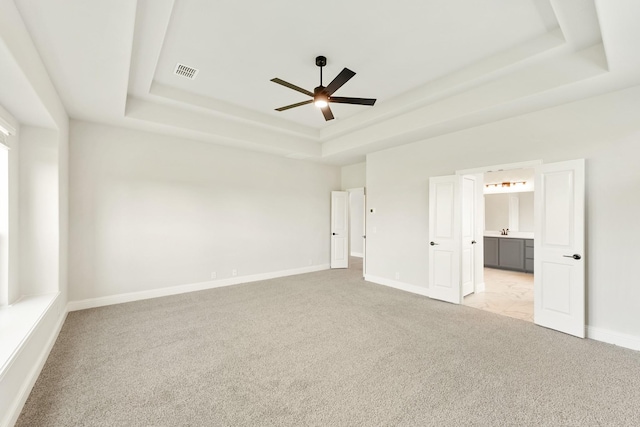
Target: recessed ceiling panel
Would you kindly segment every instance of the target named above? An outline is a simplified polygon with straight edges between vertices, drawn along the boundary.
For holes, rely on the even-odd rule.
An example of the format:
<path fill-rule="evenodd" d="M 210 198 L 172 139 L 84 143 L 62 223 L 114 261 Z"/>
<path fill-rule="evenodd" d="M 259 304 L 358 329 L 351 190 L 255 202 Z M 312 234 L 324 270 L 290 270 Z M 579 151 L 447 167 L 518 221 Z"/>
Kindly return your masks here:
<path fill-rule="evenodd" d="M 316 55 L 325 55 L 329 61 L 323 72 L 325 86 L 346 66 L 357 75 L 334 94 L 340 96 L 377 98 L 379 103 L 543 34 L 558 26 L 547 0 L 485 0 L 481 2 L 465 0 L 395 1 L 365 0 L 309 2 L 296 0 L 244 1 L 176 0 L 154 77 L 157 83 L 220 100 L 316 128 L 328 125 L 321 113 L 312 104 L 281 112 L 273 109 L 309 99 L 304 95 L 269 81 L 276 76 L 311 91 L 319 84 L 319 70 L 314 61 Z M 356 114 L 368 108 L 333 104 L 332 109 L 337 120 Z M 201 70 L 195 80 L 188 80 L 173 74 L 178 62 Z"/>

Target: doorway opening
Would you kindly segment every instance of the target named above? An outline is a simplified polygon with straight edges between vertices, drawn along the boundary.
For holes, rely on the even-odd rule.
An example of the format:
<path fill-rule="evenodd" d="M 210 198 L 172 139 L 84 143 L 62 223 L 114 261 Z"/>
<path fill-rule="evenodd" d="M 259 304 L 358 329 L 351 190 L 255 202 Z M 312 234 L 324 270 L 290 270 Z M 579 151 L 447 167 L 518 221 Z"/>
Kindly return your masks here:
<path fill-rule="evenodd" d="M 463 305 L 530 322 L 534 322 L 534 180 L 535 170 L 531 168 L 512 169 L 487 172 L 477 175 L 475 179 L 480 182 L 476 196 L 483 200 L 475 204 L 477 212 L 472 211 L 473 221 L 478 221 L 482 226 L 476 229 L 482 233 L 479 237 L 483 242 L 475 247 L 480 253 L 476 259 L 481 263 L 483 282 L 482 289 L 470 286 L 463 290 Z"/>
<path fill-rule="evenodd" d="M 522 252 L 525 265 L 533 263 L 536 272 L 534 280 L 534 323 L 538 325 L 579 337 L 585 338 L 585 159 L 577 159 L 544 164 L 540 161 L 457 171 L 456 175 L 429 178 L 429 298 L 460 304 L 467 293 L 479 293 L 485 290 L 484 270 L 485 258 L 491 256 L 489 240 L 484 248 L 485 238 L 496 239 L 498 263 L 502 265 L 504 256 L 507 260 L 504 266 L 509 266 L 514 258 L 519 259 Z M 534 239 L 529 239 L 511 234 L 511 238 L 500 239 L 501 233 L 496 236 L 484 236 L 484 221 L 477 220 L 479 215 L 484 216 L 484 172 L 534 168 L 536 189 L 534 204 Z M 519 248 L 514 247 L 518 238 L 521 244 Z"/>
<path fill-rule="evenodd" d="M 365 201 L 366 197 L 364 188 L 347 189 L 349 196 L 349 269 L 360 271 L 364 277 L 365 238 Z"/>
<path fill-rule="evenodd" d="M 366 271 L 365 218 L 365 211 L 366 201 L 365 190 L 363 187 L 339 191 L 331 191 L 331 235 L 330 268 L 344 268 L 359 271 L 363 278 Z"/>

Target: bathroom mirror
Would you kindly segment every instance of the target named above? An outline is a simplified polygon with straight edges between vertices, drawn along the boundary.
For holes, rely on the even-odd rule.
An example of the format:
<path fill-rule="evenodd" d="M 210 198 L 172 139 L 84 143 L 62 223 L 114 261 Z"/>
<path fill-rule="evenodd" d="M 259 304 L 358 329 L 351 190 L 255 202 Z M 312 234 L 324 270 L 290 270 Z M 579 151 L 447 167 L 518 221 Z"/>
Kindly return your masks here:
<path fill-rule="evenodd" d="M 534 192 L 530 191 L 528 192 L 523 192 L 492 194 L 485 194 L 485 231 L 499 231 L 507 228 L 511 231 L 534 232 L 533 207 Z"/>

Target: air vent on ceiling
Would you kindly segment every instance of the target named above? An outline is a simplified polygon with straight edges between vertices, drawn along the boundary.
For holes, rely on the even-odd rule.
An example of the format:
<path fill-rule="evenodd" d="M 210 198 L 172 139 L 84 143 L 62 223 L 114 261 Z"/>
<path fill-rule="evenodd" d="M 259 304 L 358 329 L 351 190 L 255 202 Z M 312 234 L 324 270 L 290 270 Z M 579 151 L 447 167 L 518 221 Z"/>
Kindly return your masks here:
<path fill-rule="evenodd" d="M 194 80 L 197 75 L 199 71 L 199 70 L 180 63 L 177 63 L 174 72 L 174 74 Z"/>

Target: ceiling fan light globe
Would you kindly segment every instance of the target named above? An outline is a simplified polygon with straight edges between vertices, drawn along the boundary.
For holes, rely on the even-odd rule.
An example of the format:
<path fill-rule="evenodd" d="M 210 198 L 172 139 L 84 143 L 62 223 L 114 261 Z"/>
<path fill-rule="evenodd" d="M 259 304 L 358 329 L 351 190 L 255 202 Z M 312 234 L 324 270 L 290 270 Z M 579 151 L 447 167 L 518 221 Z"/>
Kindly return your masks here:
<path fill-rule="evenodd" d="M 324 108 L 328 106 L 328 102 L 324 99 L 319 99 L 314 102 L 316 107 L 320 108 Z"/>

